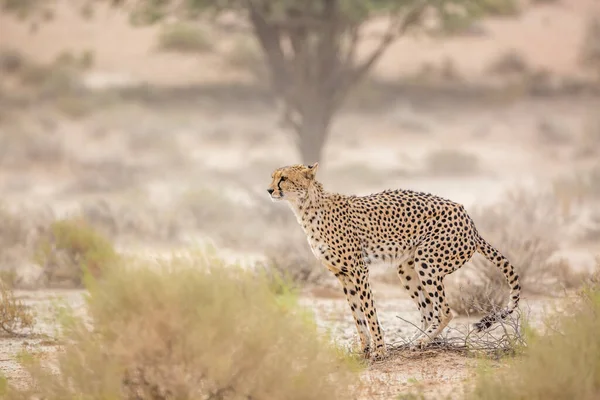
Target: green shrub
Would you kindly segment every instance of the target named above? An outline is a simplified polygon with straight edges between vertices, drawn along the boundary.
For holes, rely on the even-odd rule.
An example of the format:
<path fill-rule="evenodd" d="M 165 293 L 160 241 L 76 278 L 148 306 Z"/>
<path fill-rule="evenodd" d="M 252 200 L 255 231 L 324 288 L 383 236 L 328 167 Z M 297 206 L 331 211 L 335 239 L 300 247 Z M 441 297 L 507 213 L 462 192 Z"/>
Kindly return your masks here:
<path fill-rule="evenodd" d="M 50 371 L 31 359 L 24 364 L 31 376 L 33 385 L 25 390 L 9 386 L 5 394 L 8 399 L 28 399 L 40 392 L 46 400 L 82 398 L 125 399 L 141 398 L 153 399 L 346 399 L 353 379 L 352 364 L 318 336 L 315 323 L 287 296 L 278 296 L 271 290 L 267 276 L 222 263 L 211 254 L 204 253 L 157 264 L 132 260 L 128 267 L 107 269 L 103 280 L 90 282 L 88 306 L 89 324 L 70 315 L 64 322 L 65 342 L 64 350 L 59 354 L 56 371 Z"/>
<path fill-rule="evenodd" d="M 43 269 L 44 283 L 50 286 L 82 286 L 85 272 L 89 272 L 94 278 L 102 275 L 104 269 L 117 262 L 118 257 L 110 241 L 92 228 L 84 219 L 73 218 L 54 221 L 37 239 L 35 260 Z"/>
<path fill-rule="evenodd" d="M 496 371 L 492 374 L 487 371 L 483 372 L 476 383 L 474 389 L 464 398 L 471 399 L 500 400 L 521 399 L 525 400 L 566 399 L 590 400 L 600 398 L 600 325 L 600 289 L 586 289 L 570 309 L 568 313 L 549 323 L 548 334 L 530 337 L 526 355 L 521 359 L 515 359 L 505 371 Z"/>

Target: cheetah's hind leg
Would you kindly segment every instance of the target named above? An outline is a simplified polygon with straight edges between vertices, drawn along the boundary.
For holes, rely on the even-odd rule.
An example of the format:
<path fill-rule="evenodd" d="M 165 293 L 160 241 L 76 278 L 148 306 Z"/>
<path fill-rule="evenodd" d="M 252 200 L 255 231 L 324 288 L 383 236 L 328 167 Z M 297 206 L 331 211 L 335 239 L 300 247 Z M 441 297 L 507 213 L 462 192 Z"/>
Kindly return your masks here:
<path fill-rule="evenodd" d="M 432 321 L 433 315 L 433 305 L 423 290 L 419 279 L 414 267 L 414 259 L 412 258 L 399 265 L 397 272 L 402 284 L 409 294 L 411 298 L 417 306 L 421 316 L 420 327 L 409 340 L 409 343 L 412 343 L 419 339 L 427 330 Z"/>

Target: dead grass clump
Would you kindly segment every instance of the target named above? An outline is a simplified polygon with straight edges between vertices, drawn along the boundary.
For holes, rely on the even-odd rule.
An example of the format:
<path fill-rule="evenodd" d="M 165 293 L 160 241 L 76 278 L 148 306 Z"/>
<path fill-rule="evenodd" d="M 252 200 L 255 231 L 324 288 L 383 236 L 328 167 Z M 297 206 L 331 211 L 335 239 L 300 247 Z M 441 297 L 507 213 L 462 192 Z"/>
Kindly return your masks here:
<path fill-rule="evenodd" d="M 600 321 L 600 290 L 593 288 L 585 290 L 564 316 L 554 317 L 549 323 L 548 333 L 544 335 L 530 335 L 526 352 L 526 356 L 511 363 L 509 367 L 503 370 L 483 371 L 475 384 L 474 389 L 464 398 L 471 399 L 502 400 L 517 399 L 578 399 L 587 400 L 597 399 L 600 395 Z"/>
<path fill-rule="evenodd" d="M 21 69 L 25 62 L 23 54 L 17 50 L 10 48 L 5 49 L 0 49 L 0 72 L 9 75 L 18 71 Z"/>
<path fill-rule="evenodd" d="M 581 139 L 577 153 L 578 156 L 591 157 L 597 157 L 600 152 L 600 117 L 597 115 L 593 115 L 585 120 Z"/>
<path fill-rule="evenodd" d="M 453 277 L 446 282 L 446 289 L 448 301 L 453 311 L 459 315 L 480 315 L 492 313 L 495 310 L 499 310 L 506 304 L 509 294 L 509 289 L 503 275 L 498 271 L 490 270 L 495 267 L 485 264 L 485 261 L 481 261 L 476 267 L 468 264 L 463 268 L 468 268 L 468 271 L 461 270 Z M 462 277 L 468 274 L 467 278 Z"/>
<path fill-rule="evenodd" d="M 250 40 L 244 37 L 235 42 L 230 51 L 226 55 L 226 60 L 231 66 L 248 72 L 258 79 L 263 79 L 267 77 L 267 70 L 262 55 L 261 50 L 255 40 Z"/>
<path fill-rule="evenodd" d="M 181 239 L 182 225 L 173 215 L 175 211 L 162 209 L 148 202 L 133 198 L 130 203 L 124 203 L 110 202 L 102 199 L 82 203 L 80 207 L 81 217 L 105 236 L 121 240 L 150 242 L 155 241 L 167 241 L 171 243 L 177 242 Z"/>
<path fill-rule="evenodd" d="M 37 165 L 55 165 L 65 161 L 68 156 L 61 137 L 51 132 L 42 132 L 40 127 L 24 124 L 19 124 L 10 128 L 6 128 L 0 134 L 0 165 L 6 168 L 22 168 L 26 166 Z"/>
<path fill-rule="evenodd" d="M 489 74 L 500 75 L 521 75 L 525 74 L 529 71 L 529 67 L 525 59 L 522 54 L 515 50 L 510 50 L 500 56 L 495 60 L 491 64 L 487 69 Z"/>
<path fill-rule="evenodd" d="M 65 324 L 66 339 L 63 350 L 58 356 L 55 371 L 51 371 L 32 361 L 25 364 L 33 383 L 28 389 L 9 387 L 3 397 L 11 400 L 35 398 L 42 394 L 45 399 L 92 398 L 101 393 L 103 398 L 126 399 L 140 398 L 165 399 L 349 399 L 349 389 L 356 378 L 351 371 L 352 365 L 318 335 L 316 325 L 292 300 L 272 293 L 267 278 L 224 263 L 207 253 L 189 259 L 177 258 L 156 265 L 133 261 L 129 268 L 109 269 L 104 280 L 90 284 L 89 315 L 93 329 L 78 318 L 70 317 Z"/>
<path fill-rule="evenodd" d="M 425 162 L 427 172 L 434 175 L 445 176 L 455 176 L 474 175 L 481 172 L 481 167 L 478 156 L 461 150 L 449 149 L 441 149 L 433 152 L 428 155 Z"/>
<path fill-rule="evenodd" d="M 510 193 L 502 202 L 494 206 L 476 210 L 472 215 L 480 234 L 510 260 L 519 276 L 522 289 L 530 292 L 545 293 L 581 283 L 583 278 L 573 273 L 569 265 L 562 261 L 554 261 L 550 258 L 559 248 L 559 232 L 564 232 L 570 216 L 563 213 L 563 209 L 553 194 L 544 192 L 537 194 L 524 191 Z M 468 314 L 474 312 L 489 312 L 506 302 L 508 295 L 508 286 L 501 271 L 482 257 L 476 255 L 469 263 L 452 277 L 448 289 L 448 299 L 451 306 L 456 312 Z"/>
<path fill-rule="evenodd" d="M 596 256 L 596 265 L 593 272 L 588 279 L 588 284 L 592 286 L 593 287 L 600 287 L 600 256 Z"/>
<path fill-rule="evenodd" d="M 304 238 L 299 236 L 303 233 L 301 231 L 299 235 L 295 235 L 285 234 L 286 240 L 282 240 L 279 244 L 273 245 L 267 249 L 266 253 L 267 261 L 267 269 L 278 276 L 282 276 L 293 284 L 298 286 L 313 285 L 317 286 L 323 284 L 331 278 L 330 274 L 325 267 L 318 262 L 308 247 Z"/>
<path fill-rule="evenodd" d="M 591 71 L 594 72 L 600 79 L 600 16 L 594 14 L 590 19 L 587 25 L 580 56 L 582 64 Z"/>
<path fill-rule="evenodd" d="M 27 227 L 23 219 L 19 217 L 16 213 L 10 211 L 4 207 L 0 207 L 0 253 L 4 253 L 8 249 L 12 248 L 26 241 L 28 232 Z"/>
<path fill-rule="evenodd" d="M 79 218 L 72 218 L 52 222 L 38 237 L 36 243 L 36 262 L 41 266 L 43 283 L 48 286 L 56 286 L 79 287 L 83 285 L 84 274 L 88 273 L 95 277 L 101 276 L 104 270 L 116 262 L 118 258 L 111 242 L 92 228 L 87 222 Z"/>
<path fill-rule="evenodd" d="M 212 50 L 212 44 L 208 37 L 206 32 L 197 26 L 187 23 L 174 23 L 166 26 L 160 31 L 158 39 L 158 48 L 162 51 L 168 51 L 190 53 L 206 52 Z"/>
<path fill-rule="evenodd" d="M 20 71 L 20 81 L 23 86 L 32 89 L 39 97 L 51 97 L 68 93 L 73 93 L 79 86 L 80 71 L 73 67 L 60 62 L 44 65 L 32 63 L 28 63 L 23 66 Z"/>
<path fill-rule="evenodd" d="M 0 329 L 1 333 L 7 334 L 12 336 L 21 334 L 25 330 L 31 329 L 34 325 L 35 317 L 31 309 L 18 300 L 16 298 L 12 290 L 6 285 L 0 282 Z"/>
<path fill-rule="evenodd" d="M 109 160 L 104 160 L 80 162 L 77 166 L 78 172 L 77 177 L 67 190 L 76 194 L 87 193 L 101 192 L 104 194 L 119 191 L 124 191 L 136 186 L 144 172 L 142 168 L 129 164 L 125 161 L 120 159 Z"/>
<path fill-rule="evenodd" d="M 175 203 L 176 216 L 174 216 L 184 229 L 195 232 L 202 232 L 210 235 L 214 238 L 225 242 L 232 243 L 238 242 L 248 234 L 255 236 L 257 231 L 252 226 L 252 233 L 245 231 L 250 228 L 258 212 L 250 207 L 242 201 L 238 201 L 223 191 L 206 187 L 184 193 Z"/>
<path fill-rule="evenodd" d="M 28 284 L 27 268 L 34 269 L 31 263 L 32 245 L 32 239 L 36 228 L 43 225 L 49 219 L 43 213 L 30 210 L 12 211 L 0 206 L 0 283 L 10 288 L 20 287 Z"/>

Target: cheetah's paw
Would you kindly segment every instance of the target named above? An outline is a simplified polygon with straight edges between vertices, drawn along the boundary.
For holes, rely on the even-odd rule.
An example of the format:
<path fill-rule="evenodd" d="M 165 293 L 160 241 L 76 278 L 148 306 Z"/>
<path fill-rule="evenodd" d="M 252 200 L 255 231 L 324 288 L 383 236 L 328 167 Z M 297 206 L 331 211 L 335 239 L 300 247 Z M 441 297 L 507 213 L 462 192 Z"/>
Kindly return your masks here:
<path fill-rule="evenodd" d="M 415 351 L 424 349 L 430 342 L 431 340 L 425 335 L 424 335 L 418 339 L 411 344 L 410 346 L 410 350 Z"/>
<path fill-rule="evenodd" d="M 378 361 L 382 360 L 386 358 L 388 354 L 385 346 L 384 346 L 375 350 L 371 353 L 371 357 L 370 357 L 372 361 Z"/>

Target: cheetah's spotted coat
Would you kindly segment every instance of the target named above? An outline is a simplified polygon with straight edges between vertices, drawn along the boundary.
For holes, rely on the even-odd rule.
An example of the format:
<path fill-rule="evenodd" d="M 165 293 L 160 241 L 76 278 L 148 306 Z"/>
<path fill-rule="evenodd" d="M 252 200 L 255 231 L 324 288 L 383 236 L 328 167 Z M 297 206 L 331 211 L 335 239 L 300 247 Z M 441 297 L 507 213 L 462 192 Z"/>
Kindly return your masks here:
<path fill-rule="evenodd" d="M 419 348 L 425 346 L 447 326 L 452 317 L 444 292 L 443 278 L 464 265 L 477 250 L 502 270 L 511 288 L 510 300 L 507 308 L 500 313 L 484 317 L 476 326 L 476 330 L 484 330 L 500 319 L 504 318 L 518 306 L 520 289 L 518 276 L 510 263 L 503 255 L 480 236 L 473 222 L 461 205 L 434 195 L 406 190 L 390 190 L 366 196 L 348 196 L 326 192 L 315 178 L 318 163 L 311 166 L 296 165 L 279 168 L 272 175 L 272 182 L 268 190 L 273 200 L 287 200 L 304 230 L 313 253 L 341 282 L 354 318 L 364 353 L 368 356 L 371 352 L 371 338 L 374 342 L 373 357 L 381 357 L 386 353 L 385 344 L 368 278 L 369 264 L 383 262 L 394 264 L 401 281 L 420 311 L 422 333 L 415 340 Z"/>

